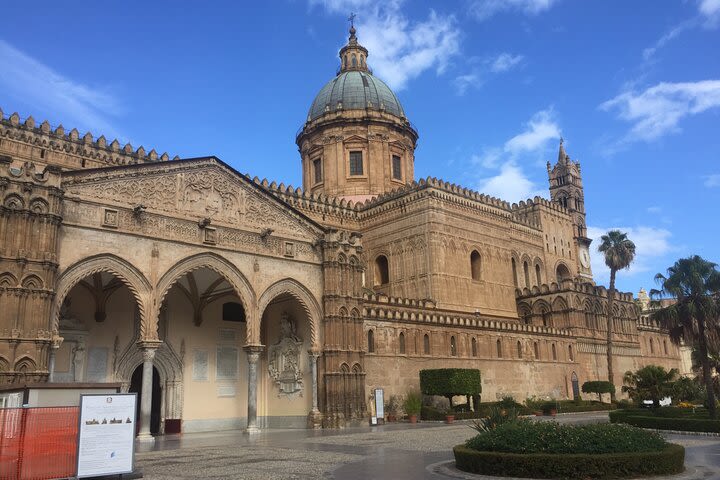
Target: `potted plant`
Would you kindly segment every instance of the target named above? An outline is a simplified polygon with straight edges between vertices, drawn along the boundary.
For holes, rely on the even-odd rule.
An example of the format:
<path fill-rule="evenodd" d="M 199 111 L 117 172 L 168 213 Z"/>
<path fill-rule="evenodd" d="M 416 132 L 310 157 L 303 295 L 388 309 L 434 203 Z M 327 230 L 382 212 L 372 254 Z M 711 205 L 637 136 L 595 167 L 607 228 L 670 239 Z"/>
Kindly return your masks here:
<path fill-rule="evenodd" d="M 400 404 L 400 397 L 396 395 L 392 395 L 388 398 L 388 402 L 384 405 L 386 414 L 387 422 L 393 422 L 397 421 L 397 414 Z"/>
<path fill-rule="evenodd" d="M 403 402 L 403 408 L 405 412 L 408 416 L 410 423 L 417 423 L 417 417 L 421 410 L 422 406 L 422 400 L 421 396 L 419 392 L 415 390 L 411 390 L 406 393 L 405 398 Z"/>
<path fill-rule="evenodd" d="M 455 411 L 453 410 L 452 403 L 450 403 L 450 404 L 445 411 L 445 417 L 446 423 L 450 424 L 454 423 L 455 417 Z"/>

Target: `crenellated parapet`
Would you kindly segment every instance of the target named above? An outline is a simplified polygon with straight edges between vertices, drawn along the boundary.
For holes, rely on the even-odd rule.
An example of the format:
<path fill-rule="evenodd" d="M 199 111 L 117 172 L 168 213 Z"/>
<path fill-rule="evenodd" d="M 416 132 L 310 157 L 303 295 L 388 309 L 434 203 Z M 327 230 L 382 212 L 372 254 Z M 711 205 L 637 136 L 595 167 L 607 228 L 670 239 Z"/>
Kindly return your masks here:
<path fill-rule="evenodd" d="M 142 146 L 136 148 L 127 142 L 124 146 L 116 139 L 109 142 L 103 134 L 96 138 L 89 131 L 83 135 L 75 128 L 68 131 L 61 124 L 54 127 L 46 120 L 38 124 L 31 115 L 23 121 L 17 112 L 5 118 L 0 108 L 0 155 L 7 155 L 23 161 L 31 161 L 37 164 L 53 165 L 68 170 L 157 162 L 171 160 L 167 153 L 158 154 L 154 148 L 148 151 Z"/>

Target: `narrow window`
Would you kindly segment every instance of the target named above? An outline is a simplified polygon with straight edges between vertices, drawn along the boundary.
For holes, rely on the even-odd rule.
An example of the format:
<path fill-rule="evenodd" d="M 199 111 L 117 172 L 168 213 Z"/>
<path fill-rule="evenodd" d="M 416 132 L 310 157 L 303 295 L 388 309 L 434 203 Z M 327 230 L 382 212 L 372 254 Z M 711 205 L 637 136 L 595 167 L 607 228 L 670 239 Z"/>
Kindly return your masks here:
<path fill-rule="evenodd" d="M 663 340 L 663 347 L 665 355 L 668 355 L 668 349 L 666 340 Z"/>
<path fill-rule="evenodd" d="M 450 340 L 450 344 L 451 356 L 457 356 L 457 350 L 456 341 L 454 336 L 451 336 Z"/>
<path fill-rule="evenodd" d="M 356 176 L 363 175 L 363 166 L 362 151 L 351 151 L 349 155 L 350 155 L 350 176 Z"/>
<path fill-rule="evenodd" d="M 542 310 L 542 320 L 543 326 L 552 326 L 551 324 L 551 320 L 549 312 L 545 310 Z"/>
<path fill-rule="evenodd" d="M 651 354 L 654 354 L 654 344 L 653 339 L 651 339 L 649 340 L 650 350 Z"/>
<path fill-rule="evenodd" d="M 517 343 L 517 356 L 518 358 L 522 358 L 522 348 L 521 343 L 519 340 Z"/>
<path fill-rule="evenodd" d="M 538 286 L 542 285 L 541 275 L 540 266 L 541 265 L 537 264 L 535 265 L 535 269 L 537 285 Z"/>
<path fill-rule="evenodd" d="M 514 258 L 512 258 L 511 261 L 513 280 L 514 286 L 518 288 L 518 281 L 516 263 Z"/>
<path fill-rule="evenodd" d="M 430 353 L 430 342 L 429 335 L 427 334 L 425 334 L 423 340 L 423 342 L 424 354 L 429 355 Z"/>
<path fill-rule="evenodd" d="M 45 158 L 45 149 L 41 149 L 40 154 L 40 158 L 43 159 Z"/>
<path fill-rule="evenodd" d="M 244 308 L 241 303 L 233 302 L 228 302 L 223 304 L 222 309 L 222 317 L 223 321 L 238 322 L 245 322 L 246 318 Z"/>
<path fill-rule="evenodd" d="M 502 348 L 501 341 L 498 339 L 496 343 L 497 355 L 498 358 L 502 358 Z"/>
<path fill-rule="evenodd" d="M 539 351 L 539 347 L 537 342 L 534 342 L 533 348 L 534 350 L 534 355 L 535 359 L 539 359 L 540 357 Z"/>
<path fill-rule="evenodd" d="M 392 175 L 393 179 L 400 180 L 402 180 L 402 168 L 401 159 L 398 155 L 393 155 L 392 158 Z"/>
<path fill-rule="evenodd" d="M 404 333 L 402 331 L 399 335 L 399 353 L 401 354 L 405 354 L 406 352 L 405 339 Z"/>
<path fill-rule="evenodd" d="M 557 359 L 557 353 L 555 344 L 554 343 L 551 345 L 552 357 L 555 362 Z"/>
<path fill-rule="evenodd" d="M 351 61 L 352 67 L 357 67 L 357 57 L 354 55 L 351 56 Z"/>
<path fill-rule="evenodd" d="M 481 278 L 481 257 L 478 251 L 474 250 L 471 254 L 470 258 L 471 270 L 471 276 L 473 280 L 479 281 Z"/>
<path fill-rule="evenodd" d="M 320 158 L 313 160 L 314 177 L 315 183 L 319 183 L 323 180 L 322 163 Z"/>
<path fill-rule="evenodd" d="M 474 338 L 472 338 L 471 345 L 472 351 L 472 355 L 473 357 L 477 357 L 478 356 L 477 347 L 477 340 Z"/>
<path fill-rule="evenodd" d="M 388 261 L 387 257 L 383 255 L 379 255 L 375 261 L 375 286 L 389 284 L 389 270 Z"/>
<path fill-rule="evenodd" d="M 374 331 L 372 330 L 368 330 L 367 337 L 367 345 L 368 353 L 374 353 L 375 351 L 374 335 Z"/>
<path fill-rule="evenodd" d="M 525 286 L 529 289 L 531 285 L 530 282 L 529 271 L 529 267 L 527 262 L 523 262 L 523 267 L 525 282 Z"/>
<path fill-rule="evenodd" d="M 574 357 L 572 345 L 570 345 L 569 348 L 569 359 L 570 361 L 574 361 Z"/>

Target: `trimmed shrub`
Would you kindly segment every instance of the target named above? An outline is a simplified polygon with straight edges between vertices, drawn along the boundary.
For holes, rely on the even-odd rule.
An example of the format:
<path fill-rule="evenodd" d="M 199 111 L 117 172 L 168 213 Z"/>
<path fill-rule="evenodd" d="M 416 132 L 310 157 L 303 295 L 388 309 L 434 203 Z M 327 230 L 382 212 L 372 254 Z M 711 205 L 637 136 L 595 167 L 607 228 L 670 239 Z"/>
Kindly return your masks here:
<path fill-rule="evenodd" d="M 720 433 L 720 420 L 711 420 L 707 418 L 677 417 L 674 418 L 670 417 L 654 416 L 647 411 L 642 412 L 646 415 L 633 414 L 623 411 L 610 412 L 610 421 L 613 423 L 621 423 L 643 428 L 662 430 L 670 430 L 700 432 L 716 433 Z"/>
<path fill-rule="evenodd" d="M 658 451 L 647 452 L 592 454 L 528 454 L 478 451 L 459 444 L 453 450 L 457 467 L 462 470 L 480 474 L 519 477 L 548 478 L 591 478 L 598 479 L 679 473 L 683 471 L 685 451 L 681 445 L 670 444 Z"/>
<path fill-rule="evenodd" d="M 608 381 L 590 381 L 583 383 L 581 389 L 583 393 L 593 393 L 597 394 L 599 399 L 602 400 L 602 394 L 614 394 L 616 390 L 615 385 Z"/>
<path fill-rule="evenodd" d="M 435 395 L 444 396 L 448 398 L 458 395 L 476 395 L 482 393 L 480 369 L 469 369 L 449 368 L 447 369 L 429 369 L 421 370 L 419 374 L 421 392 L 426 395 Z"/>
<path fill-rule="evenodd" d="M 604 411 L 613 410 L 617 408 L 617 405 L 609 403 L 582 401 L 578 402 L 574 401 L 560 401 L 558 404 L 558 413 L 572 413 L 581 412 Z"/>
<path fill-rule="evenodd" d="M 512 453 L 595 454 L 652 451 L 662 450 L 668 443 L 658 434 L 623 425 L 602 424 L 580 425 L 569 425 L 552 422 L 536 422 L 525 419 L 521 419 L 516 422 L 499 425 L 493 430 L 477 435 L 466 442 L 466 446 L 475 450 Z"/>

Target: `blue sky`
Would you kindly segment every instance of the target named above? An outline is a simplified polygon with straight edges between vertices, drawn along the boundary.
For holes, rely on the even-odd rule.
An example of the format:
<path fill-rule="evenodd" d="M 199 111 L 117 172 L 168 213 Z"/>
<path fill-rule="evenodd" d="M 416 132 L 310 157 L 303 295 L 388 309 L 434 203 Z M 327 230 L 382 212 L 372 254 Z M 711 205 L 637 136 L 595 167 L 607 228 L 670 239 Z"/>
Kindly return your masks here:
<path fill-rule="evenodd" d="M 346 42 L 348 12 L 357 12 L 358 40 L 370 50 L 369 64 L 397 93 L 407 114 L 420 132 L 415 177 L 435 176 L 512 201 L 547 192 L 546 161 L 556 159 L 558 138 L 564 136 L 568 153 L 582 164 L 590 236 L 597 236 L 610 228 L 621 228 L 637 243 L 638 257 L 631 270 L 619 274 L 618 287 L 630 291 L 654 287 L 653 276 L 681 257 L 696 253 L 720 264 L 718 208 L 720 185 L 720 0 L 632 1 L 531 0 L 386 1 L 368 0 L 280 0 L 273 2 L 123 2 L 98 8 L 96 2 L 38 2 L 31 13 L 21 1 L 3 5 L 3 27 L 0 37 L 0 105 L 6 118 L 12 112 L 87 132 L 184 157 L 214 154 L 241 171 L 299 186 L 301 162 L 293 139 L 316 93 L 336 73 L 338 49 Z M 606 283 L 607 274 L 597 253 L 593 261 L 596 280 Z"/>

